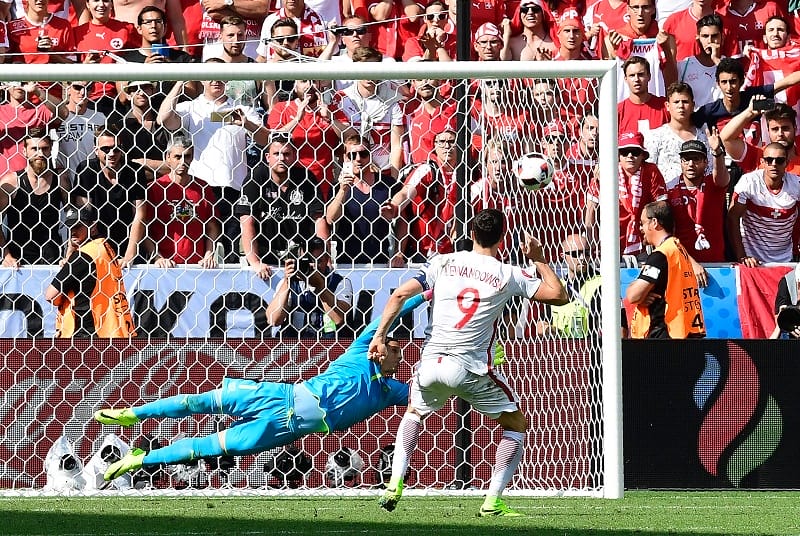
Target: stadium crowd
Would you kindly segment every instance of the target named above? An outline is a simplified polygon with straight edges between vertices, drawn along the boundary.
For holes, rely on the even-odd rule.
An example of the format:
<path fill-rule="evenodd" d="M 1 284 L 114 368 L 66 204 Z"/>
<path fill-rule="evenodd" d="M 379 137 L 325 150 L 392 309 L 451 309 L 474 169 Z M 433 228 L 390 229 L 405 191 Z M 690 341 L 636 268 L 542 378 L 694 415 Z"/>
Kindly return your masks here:
<path fill-rule="evenodd" d="M 457 81 L 428 79 L 377 83 L 371 80 L 132 82 L 4 82 L 0 107 L 0 192 L 2 265 L 56 264 L 72 253 L 59 230 L 65 206 L 91 204 L 97 209 L 97 230 L 115 249 L 123 266 L 147 262 L 166 268 L 180 264 L 247 263 L 262 279 L 315 237 L 323 239 L 334 264 L 368 264 L 397 267 L 455 250 L 460 231 L 454 217 L 459 198 L 458 164 L 469 161 L 466 195 L 473 209 L 500 208 L 512 216 L 500 256 L 515 261 L 522 229 L 535 228 L 550 262 L 564 261 L 559 246 L 568 235 L 584 235 L 596 246 L 599 197 L 597 86 L 595 79 L 486 79 L 467 84 L 469 147 L 457 147 Z M 222 0 L 23 0 L 0 3 L 0 61 L 7 63 L 363 62 L 538 61 L 613 59 L 619 64 L 619 172 L 621 252 L 628 258 L 647 257 L 639 226 L 642 208 L 651 201 L 667 200 L 676 216 L 675 234 L 698 263 L 734 261 L 747 266 L 797 260 L 799 249 L 800 162 L 795 145 L 800 87 L 800 20 L 797 1 L 749 0 L 489 0 L 471 3 L 472 56 L 460 58 L 456 46 L 457 0 Z M 555 169 L 553 184 L 538 192 L 522 192 L 513 180 L 515 160 L 532 151 L 547 156 Z"/>

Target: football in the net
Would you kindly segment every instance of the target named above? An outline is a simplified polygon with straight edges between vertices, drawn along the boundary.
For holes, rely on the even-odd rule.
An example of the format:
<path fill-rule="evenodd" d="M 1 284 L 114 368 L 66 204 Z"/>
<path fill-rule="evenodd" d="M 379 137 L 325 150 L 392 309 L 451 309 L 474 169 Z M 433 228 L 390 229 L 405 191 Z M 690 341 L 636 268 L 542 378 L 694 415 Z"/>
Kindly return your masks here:
<path fill-rule="evenodd" d="M 536 191 L 546 187 L 552 182 L 554 171 L 554 167 L 550 159 L 538 153 L 530 153 L 524 155 L 514 162 L 513 166 L 514 174 L 520 186 L 530 191 Z"/>

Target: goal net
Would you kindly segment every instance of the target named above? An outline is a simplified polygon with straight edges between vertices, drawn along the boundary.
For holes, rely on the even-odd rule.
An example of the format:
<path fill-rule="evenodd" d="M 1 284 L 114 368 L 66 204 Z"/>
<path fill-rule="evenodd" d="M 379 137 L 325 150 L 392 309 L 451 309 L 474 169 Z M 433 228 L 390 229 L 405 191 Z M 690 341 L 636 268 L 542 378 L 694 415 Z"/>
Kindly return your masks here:
<path fill-rule="evenodd" d="M 511 303 L 500 327 L 495 363 L 514 386 L 530 424 L 523 461 L 507 492 L 512 495 L 575 494 L 614 498 L 622 496 L 619 255 L 616 181 L 591 181 L 616 176 L 616 71 L 613 62 L 547 62 L 170 64 L 168 69 L 144 64 L 6 65 L 0 74 L 5 106 L 15 106 L 14 128 L 4 124 L 4 235 L 10 245 L 28 235 L 28 244 L 58 243 L 55 257 L 29 260 L 27 250 L 18 248 L 19 267 L 0 267 L 0 385 L 3 395 L 0 484 L 5 493 L 107 493 L 134 488 L 143 493 L 239 494 L 243 493 L 374 494 L 383 485 L 402 408 L 389 408 L 344 432 L 310 435 L 289 446 L 256 455 L 139 472 L 102 490 L 101 468 L 129 447 L 166 445 L 182 437 L 208 435 L 231 425 L 230 417 L 206 416 L 144 421 L 129 428 L 104 427 L 92 421 L 92 412 L 105 407 L 127 407 L 174 395 L 199 393 L 220 387 L 223 376 L 293 383 L 320 373 L 382 309 L 390 293 L 431 256 L 467 246 L 469 217 L 480 208 L 497 207 L 507 215 L 508 235 L 501 252 L 506 261 L 522 264 L 519 248 L 523 230 L 539 237 L 550 265 L 566 280 L 571 269 L 603 277 L 591 292 L 570 290 L 575 307 L 566 312 L 523 302 Z M 69 232 L 64 223 L 66 208 L 89 201 L 125 263 L 123 280 L 136 338 L 58 338 L 56 309 L 44 296 L 57 277 Z M 405 481 L 409 493 L 478 494 L 488 487 L 500 428 L 455 399 L 428 419 Z M 328 288 L 351 306 L 338 323 L 335 315 L 312 312 L 314 304 L 286 305 L 289 314 L 277 321 L 269 305 L 279 299 L 286 258 L 314 249 L 316 235 L 328 251 L 337 281 Z M 406 382 L 424 341 L 428 312 L 422 307 L 403 321 L 395 334 L 405 341 L 405 359 L 396 376 Z M 523 190 L 517 179 L 531 153 L 553 169 L 552 183 L 538 191 Z M 105 116 L 91 101 L 86 108 L 84 87 L 107 87 L 113 79 L 124 96 L 109 97 Z M 586 229 L 584 207 L 590 187 L 600 201 L 599 227 Z M 405 185 L 413 185 L 416 195 L 392 214 L 380 210 Z M 55 115 L 68 103 L 69 115 L 22 123 L 48 103 Z M 63 195 L 41 196 L 42 182 L 64 188 Z M 44 153 L 46 170 L 28 173 Z M 46 137 L 53 149 L 33 144 Z M 27 182 L 50 173 L 59 178 Z"/>

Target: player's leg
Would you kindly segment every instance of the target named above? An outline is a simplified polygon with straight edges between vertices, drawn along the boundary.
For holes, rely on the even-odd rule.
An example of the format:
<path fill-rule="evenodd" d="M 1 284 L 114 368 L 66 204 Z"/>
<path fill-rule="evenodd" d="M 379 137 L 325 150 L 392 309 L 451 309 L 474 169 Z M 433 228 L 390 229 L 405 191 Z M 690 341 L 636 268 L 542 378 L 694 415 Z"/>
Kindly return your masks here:
<path fill-rule="evenodd" d="M 472 405 L 475 410 L 496 420 L 502 427 L 504 432 L 496 451 L 492 476 L 485 500 L 480 510 L 480 516 L 515 516 L 522 515 L 506 506 L 502 499 L 502 493 L 516 472 L 524 452 L 524 442 L 527 429 L 527 420 L 518 407 L 518 399 L 500 371 L 492 370 L 485 376 L 478 376 L 470 373 L 469 381 L 464 383 L 457 394 Z"/>
<path fill-rule="evenodd" d="M 384 494 L 379 501 L 379 506 L 389 511 L 394 510 L 402 495 L 404 477 L 407 471 L 412 454 L 416 449 L 422 426 L 421 420 L 427 415 L 441 408 L 449 398 L 452 391 L 451 384 L 455 383 L 450 377 L 463 373 L 459 367 L 454 367 L 449 363 L 442 364 L 438 359 L 427 359 L 420 362 L 415 371 L 409 393 L 409 405 L 398 428 L 392 463 L 392 474 Z"/>
<path fill-rule="evenodd" d="M 213 413 L 218 414 L 222 413 L 222 396 L 220 388 L 207 392 L 191 395 L 176 395 L 138 406 L 120 409 L 102 409 L 95 412 L 94 419 L 100 423 L 110 425 L 131 426 L 146 418 L 180 418 L 194 414 Z"/>

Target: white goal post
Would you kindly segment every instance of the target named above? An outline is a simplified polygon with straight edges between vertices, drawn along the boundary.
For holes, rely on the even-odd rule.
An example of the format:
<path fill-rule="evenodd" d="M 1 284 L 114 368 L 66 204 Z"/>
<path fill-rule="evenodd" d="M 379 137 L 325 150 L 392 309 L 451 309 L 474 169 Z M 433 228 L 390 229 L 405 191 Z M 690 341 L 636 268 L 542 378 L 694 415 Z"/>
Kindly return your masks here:
<path fill-rule="evenodd" d="M 622 386 L 620 328 L 620 298 L 617 127 L 617 63 L 609 61 L 496 62 L 336 63 L 327 62 L 251 64 L 176 64 L 2 65 L 0 82 L 26 80 L 57 81 L 294 80 L 408 80 L 429 79 L 461 81 L 511 79 L 594 79 L 600 83 L 596 108 L 599 127 L 597 161 L 600 191 L 599 216 L 599 271 L 602 277 L 602 319 L 593 343 L 587 343 L 586 352 L 599 356 L 595 366 L 601 374 L 600 385 L 580 385 L 580 381 L 562 388 L 554 384 L 547 400 L 537 397 L 537 373 L 550 374 L 544 367 L 551 364 L 592 363 L 591 359 L 540 358 L 542 370 L 518 363 L 540 360 L 533 350 L 573 355 L 579 351 L 573 345 L 557 340 L 540 341 L 531 333 L 525 332 L 524 339 L 507 340 L 510 370 L 505 371 L 508 376 L 521 375 L 525 378 L 517 392 L 522 399 L 532 398 L 525 411 L 531 423 L 524 461 L 506 494 L 523 496 L 542 495 L 584 495 L 607 498 L 622 498 L 624 489 L 622 443 Z M 584 409 L 589 420 L 600 420 L 585 430 L 566 433 L 564 445 L 557 439 L 545 449 L 536 443 L 549 437 L 536 435 L 537 409 L 547 414 L 561 398 L 586 396 L 590 407 L 593 393 L 599 397 L 596 408 Z M 263 481 L 244 475 L 241 485 L 210 486 L 176 493 L 231 494 L 269 493 L 322 494 L 374 494 L 374 486 L 329 487 L 307 484 L 299 489 L 266 489 Z M 43 454 L 33 447 L 13 471 L 7 468 L 2 478 L 1 494 L 29 494 L 43 483 Z M 337 444 L 365 449 L 362 455 L 368 469 L 377 458 L 375 434 L 394 436 L 399 412 L 368 421 L 367 428 L 347 433 L 348 440 Z M 22 419 L 43 419 L 41 406 L 3 419 L 4 430 L 36 428 L 52 442 L 60 432 L 78 443 L 88 427 L 73 420 L 60 427 L 51 421 L 38 427 Z M 467 483 L 459 489 L 437 473 L 439 466 L 422 468 L 409 486 L 409 494 L 435 492 L 470 495 L 477 492 Z M 8 394 L 14 383 L 3 385 L 9 371 L 26 363 L 24 353 L 13 362 L 6 351 L 0 363 L 0 387 L 6 392 L 5 407 L 25 399 L 24 389 Z M 472 459 L 472 465 L 493 461 L 493 428 L 473 422 L 472 432 L 484 438 L 476 452 L 482 459 Z M 161 348 L 170 346 L 175 354 L 188 355 L 206 343 L 186 341 L 184 349 L 178 339 L 148 339 L 148 343 Z M 446 449 L 441 458 L 447 464 L 460 457 L 452 453 L 453 446 L 439 447 L 435 438 L 420 442 L 421 448 Z M 0 440 L 0 450 L 18 452 L 23 440 L 8 435 Z M 561 479 L 562 465 L 586 466 L 580 476 Z M 316 484 L 322 482 L 326 456 L 315 457 Z M 90 352 L 94 344 L 105 347 L 107 342 L 94 341 L 70 347 L 70 351 Z M 99 408 L 106 390 L 102 386 L 92 391 L 94 408 Z M 454 414 L 448 412 L 436 434 L 454 435 L 446 426 Z M 321 439 L 303 444 L 307 451 L 326 448 Z M 554 429 L 570 428 L 556 415 Z M 194 431 L 206 431 L 216 423 L 206 421 Z M 486 487 L 488 480 L 476 477 L 474 487 Z M 18 341 L 10 338 L 1 343 L 13 349 Z M 573 375 L 573 371 L 568 371 L 542 383 Z M 114 381 L 121 381 L 126 372 L 114 371 Z M 68 346 L 52 341 L 52 347 L 60 351 Z M 214 356 L 225 352 L 216 347 L 207 353 Z M 42 371 L 49 368 L 43 361 L 34 359 Z M 595 429 L 602 437 L 584 438 Z M 224 361 L 226 369 L 241 356 Z M 91 445 L 84 445 L 82 453 L 91 455 Z M 19 343 L 19 348 L 37 352 L 35 348 Z M 60 403 L 80 406 L 73 398 Z M 242 343 L 239 354 L 252 350 Z M 280 381 L 294 381 L 291 377 L 281 374 Z M 92 414 L 84 407 L 81 419 Z M 251 465 L 263 464 L 262 456 Z M 561 431 L 545 432 L 560 437 Z M 460 123 L 469 128 L 469 119 Z M 539 133 L 529 133 L 538 141 Z M 225 345 L 236 346 L 226 339 Z"/>

